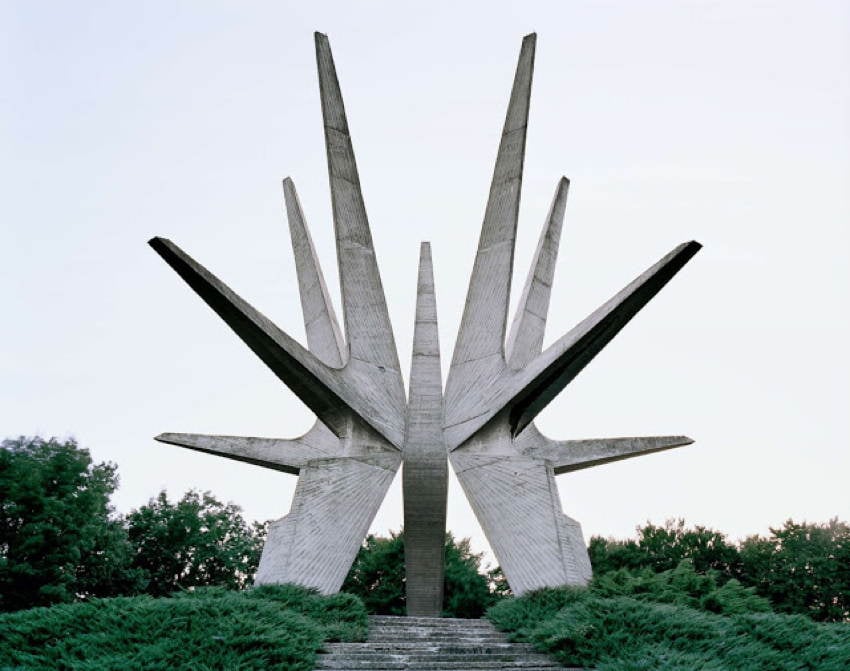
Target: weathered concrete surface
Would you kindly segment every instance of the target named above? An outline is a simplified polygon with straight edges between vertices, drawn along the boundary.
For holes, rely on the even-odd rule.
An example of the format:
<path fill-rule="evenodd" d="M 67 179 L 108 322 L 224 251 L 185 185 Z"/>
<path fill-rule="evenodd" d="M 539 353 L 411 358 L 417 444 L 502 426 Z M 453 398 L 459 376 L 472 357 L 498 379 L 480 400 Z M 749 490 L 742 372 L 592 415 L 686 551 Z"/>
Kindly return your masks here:
<path fill-rule="evenodd" d="M 534 54 L 534 37 L 530 36 L 523 41 L 463 316 L 446 387 L 444 437 L 453 467 L 513 591 L 518 594 L 544 586 L 587 583 L 592 573 L 579 522 L 563 514 L 554 475 L 691 443 L 683 436 L 572 441 L 554 441 L 542 435 L 532 423 L 535 416 L 549 403 L 701 247 L 693 241 L 677 247 L 543 353 L 543 341 L 569 183 L 564 177 L 560 180 L 536 250 L 507 343 L 505 337 Z"/>
<path fill-rule="evenodd" d="M 536 39 L 532 34 L 523 40 L 464 309 L 443 401 L 435 297 L 429 245 L 422 244 L 409 401 L 405 398 L 396 349 L 362 194 L 341 92 L 327 38 L 316 33 L 316 50 L 345 330 L 340 330 L 293 182 L 286 178 L 283 185 L 308 347 L 304 348 L 173 243 L 160 237 L 150 244 L 318 418 L 306 435 L 292 439 L 168 433 L 156 437 L 164 442 L 300 476 L 289 514 L 272 524 L 256 578 L 257 583 L 296 582 L 330 593 L 338 590 L 403 458 L 408 613 L 437 616 L 441 609 L 446 502 L 447 455 L 516 594 L 538 587 L 587 582 L 591 570 L 579 523 L 562 512 L 554 475 L 689 444 L 689 437 L 675 436 L 554 441 L 541 434 L 532 423 L 535 417 L 685 264 L 701 247 L 696 241 L 680 245 L 550 347 L 542 347 L 569 184 L 565 177 L 558 183 L 506 345 L 505 340 Z"/>
<path fill-rule="evenodd" d="M 407 615 L 415 616 L 439 617 L 442 611 L 444 574 L 444 551 L 446 528 L 447 484 L 448 472 L 447 457 L 442 438 L 442 388 L 437 315 L 430 245 L 424 242 L 421 247 L 405 444 L 403 450 L 403 483 L 406 602 Z"/>
<path fill-rule="evenodd" d="M 482 619 L 370 616 L 367 641 L 360 643 L 327 643 L 317 658 L 316 669 L 346 671 L 361 670 L 384 671 L 406 669 L 422 671 L 503 671 L 507 670 L 540 671 L 565 671 L 564 667 L 547 656 L 536 652 L 532 644 L 510 642 L 507 634 L 497 631 L 489 621 Z M 568 671 L 583 671 L 572 666 Z"/>
<path fill-rule="evenodd" d="M 166 433 L 157 440 L 257 465 L 300 475 L 289 514 L 271 525 L 255 580 L 257 584 L 291 582 L 313 587 L 326 594 L 338 591 L 400 464 L 407 409 L 394 340 L 374 251 L 339 86 L 326 36 L 315 36 L 345 323 L 343 339 L 292 179 L 285 179 L 283 186 L 308 346 L 306 350 L 170 241 L 153 238 L 151 245 L 282 380 L 317 414 L 317 422 L 305 435 L 295 439 L 282 439 Z"/>

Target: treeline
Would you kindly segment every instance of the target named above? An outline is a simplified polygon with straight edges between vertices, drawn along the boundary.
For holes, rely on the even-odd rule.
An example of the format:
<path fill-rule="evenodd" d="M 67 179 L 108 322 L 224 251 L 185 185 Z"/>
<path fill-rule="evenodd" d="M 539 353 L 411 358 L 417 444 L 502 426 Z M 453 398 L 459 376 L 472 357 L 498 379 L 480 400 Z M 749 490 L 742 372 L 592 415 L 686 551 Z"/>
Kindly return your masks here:
<path fill-rule="evenodd" d="M 115 464 L 93 463 L 89 452 L 72 440 L 22 438 L 0 442 L 0 610 L 8 611 L 100 597 L 143 594 L 162 596 L 194 587 L 215 585 L 237 590 L 252 583 L 265 537 L 266 525 L 246 522 L 238 505 L 222 503 L 209 494 L 191 491 L 172 503 L 163 491 L 129 515 L 117 515 L 109 501 L 119 482 Z M 640 527 L 634 540 L 592 538 L 588 548 L 598 584 L 630 583 L 637 590 L 659 587 L 659 575 L 675 575 L 680 582 L 692 574 L 723 591 L 718 598 L 710 591 L 703 595 L 708 602 L 739 594 L 739 586 L 767 600 L 775 612 L 805 615 L 819 621 L 850 621 L 850 526 L 835 519 L 823 524 L 787 522 L 767 536 L 752 536 L 737 544 L 722 533 L 705 527 L 686 527 L 682 520 Z M 386 538 L 368 537 L 342 588 L 362 598 L 370 612 L 394 614 L 404 613 L 404 546 L 401 532 Z M 483 570 L 481 555 L 471 552 L 468 539 L 458 541 L 447 534 L 444 615 L 476 618 L 510 590 L 500 569 Z"/>
<path fill-rule="evenodd" d="M 0 451 L 0 610 L 10 611 L 100 597 L 143 594 L 164 595 L 195 586 L 214 585 L 238 589 L 249 584 L 255 572 L 265 534 L 264 525 L 246 523 L 238 506 L 221 503 L 208 493 L 187 492 L 179 501 L 171 503 L 163 492 L 126 516 L 115 514 L 109 501 L 119 482 L 115 464 L 93 462 L 88 451 L 79 447 L 74 440 L 23 438 L 3 441 Z"/>
<path fill-rule="evenodd" d="M 686 527 L 683 520 L 669 520 L 662 527 L 650 523 L 637 529 L 637 538 L 633 540 L 618 540 L 593 537 L 588 546 L 595 575 L 600 576 L 613 571 L 624 570 L 636 574 L 644 573 L 655 574 L 674 569 L 684 561 L 689 562 L 698 574 L 712 576 L 721 584 L 735 580 L 768 600 L 776 612 L 805 615 L 817 621 L 850 621 L 850 525 L 835 519 L 824 523 L 798 523 L 788 519 L 781 528 L 771 528 L 769 536 L 753 535 L 738 543 L 730 542 L 723 533 L 702 526 Z"/>

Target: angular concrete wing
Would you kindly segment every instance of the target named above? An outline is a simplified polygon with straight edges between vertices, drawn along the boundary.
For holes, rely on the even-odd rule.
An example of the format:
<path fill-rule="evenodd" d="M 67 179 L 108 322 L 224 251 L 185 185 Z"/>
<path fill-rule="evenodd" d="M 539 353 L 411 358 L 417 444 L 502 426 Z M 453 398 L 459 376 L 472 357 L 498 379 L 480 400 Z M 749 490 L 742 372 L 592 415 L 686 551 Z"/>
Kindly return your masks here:
<path fill-rule="evenodd" d="M 311 461 L 337 455 L 340 440 L 320 424 L 303 437 L 289 440 L 285 439 L 177 433 L 164 433 L 154 437 L 157 441 L 264 467 L 297 475 L 306 464 Z"/>
<path fill-rule="evenodd" d="M 406 417 L 406 405 L 396 351 L 365 211 L 340 91 L 327 38 L 316 34 L 316 46 L 344 312 L 348 342 L 344 341 L 292 179 L 284 180 L 283 189 L 309 350 L 305 349 L 170 241 L 155 237 L 150 244 L 299 398 L 317 414 L 317 422 L 302 438 L 285 439 L 166 433 L 156 440 L 300 476 L 289 514 L 271 525 L 255 582 L 295 582 L 328 593 L 338 591 L 400 464 Z"/>
<path fill-rule="evenodd" d="M 517 312 L 506 345 L 506 356 L 508 364 L 512 369 L 521 369 L 541 353 L 548 313 L 555 270 L 564 218 L 569 182 L 566 177 L 561 177 L 536 249 L 526 283 L 517 308 Z"/>
<path fill-rule="evenodd" d="M 481 403 L 478 399 L 482 389 L 487 389 L 504 368 L 504 346 L 523 168 L 536 36 L 531 34 L 523 40 L 495 166 L 463 315 L 455 347 L 446 389 L 447 426 L 474 415 Z"/>
<path fill-rule="evenodd" d="M 216 277 L 170 241 L 162 238 L 153 238 L 149 243 L 160 255 L 306 405 L 338 436 L 344 436 L 347 428 L 346 417 L 353 414 L 387 438 L 395 447 L 400 447 L 403 440 L 403 418 L 387 412 L 385 406 L 376 405 L 365 392 L 371 388 L 362 386 L 363 379 L 358 371 L 339 370 L 328 367 L 240 297 Z"/>
<path fill-rule="evenodd" d="M 352 144 L 336 71 L 327 37 L 316 32 L 316 50 L 338 259 L 345 330 L 349 351 L 348 366 L 357 377 L 375 408 L 383 415 L 397 417 L 404 421 L 405 397 L 396 348 L 364 203 Z M 390 438 L 396 446 L 401 444 Z"/>
<path fill-rule="evenodd" d="M 559 183 L 531 265 L 506 346 L 502 348 L 512 265 L 533 54 L 528 37 L 523 44 L 496 169 L 446 390 L 444 437 L 452 465 L 515 594 L 545 586 L 586 583 L 590 577 L 590 565 L 579 522 L 563 514 L 554 475 L 691 443 L 686 437 L 631 438 L 584 441 L 552 441 L 541 434 L 531 421 L 548 404 L 701 247 L 693 241 L 675 249 L 549 348 L 541 353 L 569 184 L 565 177 Z M 505 151 L 505 138 L 514 133 L 512 151 Z"/>
<path fill-rule="evenodd" d="M 541 434 L 532 424 L 514 439 L 514 447 L 525 456 L 543 460 L 552 466 L 556 475 L 584 469 L 613 462 L 663 451 L 692 444 L 693 440 L 686 436 L 631 437 L 555 441 Z"/>
<path fill-rule="evenodd" d="M 293 182 L 289 177 L 283 181 L 283 188 L 301 302 L 307 342 L 309 351 L 330 367 L 342 369 L 347 358 L 347 350 L 326 285 L 324 278 Z"/>
<path fill-rule="evenodd" d="M 399 453 L 380 456 L 357 458 L 333 458 L 309 463 L 301 471 L 292 506 L 288 515 L 270 525 L 266 543 L 254 584 L 294 583 L 316 588 L 325 595 L 339 591 L 372 521 L 401 462 Z"/>

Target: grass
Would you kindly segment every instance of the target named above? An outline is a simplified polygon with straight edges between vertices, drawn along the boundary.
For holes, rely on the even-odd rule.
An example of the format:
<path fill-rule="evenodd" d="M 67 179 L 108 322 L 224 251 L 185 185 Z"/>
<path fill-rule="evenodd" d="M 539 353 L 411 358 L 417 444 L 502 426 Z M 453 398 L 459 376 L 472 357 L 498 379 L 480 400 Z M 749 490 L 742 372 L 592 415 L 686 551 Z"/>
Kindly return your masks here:
<path fill-rule="evenodd" d="M 308 671 L 314 669 L 316 652 L 326 640 L 365 640 L 367 623 L 365 607 L 357 598 L 343 593 L 325 597 L 304 588 L 286 585 L 264 586 L 240 592 L 207 588 L 159 599 L 147 596 L 100 599 L 0 615 L 0 671 L 127 671 L 209 671 L 223 669 L 238 671 L 264 670 Z"/>
<path fill-rule="evenodd" d="M 850 670 L 850 623 L 819 624 L 804 616 L 783 615 L 770 612 L 762 599 L 737 583 L 718 585 L 714 576 L 699 576 L 688 565 L 654 576 L 624 572 L 595 579 L 589 588 L 546 589 L 502 601 L 488 611 L 487 617 L 501 630 L 511 632 L 514 640 L 530 641 L 565 665 L 593 667 L 601 671 L 841 671 Z"/>

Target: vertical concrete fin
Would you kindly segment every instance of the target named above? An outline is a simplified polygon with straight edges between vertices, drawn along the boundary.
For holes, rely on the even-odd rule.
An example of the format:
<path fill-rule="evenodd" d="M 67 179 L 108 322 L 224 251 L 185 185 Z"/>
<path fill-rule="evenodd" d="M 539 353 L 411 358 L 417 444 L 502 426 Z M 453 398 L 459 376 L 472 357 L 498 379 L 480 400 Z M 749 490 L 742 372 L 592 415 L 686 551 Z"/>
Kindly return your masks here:
<path fill-rule="evenodd" d="M 295 263 L 305 327 L 308 349 L 326 364 L 335 368 L 341 368 L 344 364 L 345 346 L 332 303 L 330 299 L 319 261 L 308 229 L 294 184 L 290 178 L 286 178 L 283 182 L 284 197 Z"/>
<path fill-rule="evenodd" d="M 501 371 L 505 367 L 504 346 L 521 186 L 536 38 L 533 34 L 525 37 L 522 44 L 481 230 L 478 247 L 471 276 L 463 315 L 455 346 L 446 395 L 447 407 L 452 415 L 460 413 L 470 404 L 463 402 L 472 390 Z"/>
<path fill-rule="evenodd" d="M 394 445 L 400 447 L 403 440 L 403 417 L 400 423 L 392 416 L 387 416 L 382 407 L 351 384 L 349 372 L 332 370 L 239 296 L 220 280 L 168 239 L 153 238 L 148 243 L 230 327 L 249 347 L 317 416 L 338 437 L 346 436 L 349 430 L 349 413 L 353 413 Z"/>
<path fill-rule="evenodd" d="M 558 184 L 546 221 L 543 227 L 506 345 L 506 357 L 510 368 L 519 369 L 541 353 L 549 307 L 552 287 L 562 228 L 569 185 L 569 180 L 563 176 Z"/>
<path fill-rule="evenodd" d="M 405 398 L 396 348 L 366 212 L 340 88 L 327 36 L 316 32 L 315 39 L 320 89 L 337 249 L 345 331 L 350 358 L 366 364 L 365 374 L 380 380 L 376 386 L 403 418 Z"/>
<path fill-rule="evenodd" d="M 679 271 L 702 248 L 698 242 L 690 241 L 677 247 L 648 269 L 535 359 L 519 374 L 511 402 L 509 419 L 514 436 L 521 432 L 547 404 L 559 393 Z"/>
<path fill-rule="evenodd" d="M 403 450 L 403 475 L 404 527 L 407 614 L 413 616 L 439 617 L 442 611 L 448 470 L 446 453 L 442 438 L 442 391 L 437 316 L 430 245 L 424 241 L 421 246 L 405 444 Z"/>
<path fill-rule="evenodd" d="M 164 433 L 154 437 L 157 441 L 264 467 L 295 474 L 310 460 L 334 455 L 302 439 L 291 440 L 267 438 L 177 433 Z"/>

